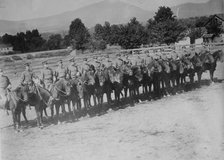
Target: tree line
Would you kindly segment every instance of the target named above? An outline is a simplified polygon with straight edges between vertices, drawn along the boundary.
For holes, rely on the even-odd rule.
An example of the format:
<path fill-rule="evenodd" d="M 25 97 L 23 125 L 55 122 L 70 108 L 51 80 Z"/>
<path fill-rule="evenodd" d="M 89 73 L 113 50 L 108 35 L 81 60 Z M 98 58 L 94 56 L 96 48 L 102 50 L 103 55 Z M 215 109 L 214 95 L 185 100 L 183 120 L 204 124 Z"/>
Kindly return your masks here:
<path fill-rule="evenodd" d="M 48 40 L 43 39 L 37 29 L 30 31 L 26 31 L 26 33 L 21 32 L 14 35 L 10 35 L 6 34 L 0 39 L 3 43 L 7 43 L 11 44 L 16 51 L 26 52 L 66 48 L 67 46 L 71 46 L 75 49 L 80 50 L 101 50 L 105 49 L 107 44 L 112 45 L 118 45 L 125 49 L 139 48 L 142 45 L 147 44 L 151 45 L 160 44 L 166 44 L 168 45 L 177 42 L 187 36 L 189 36 L 192 44 L 196 40 L 194 39 L 200 38 L 204 34 L 204 30 L 202 28 L 205 24 L 210 18 L 205 16 L 203 17 L 198 17 L 183 19 L 177 19 L 169 7 L 161 6 L 158 10 L 153 18 L 148 20 L 145 24 L 140 23 L 135 17 L 131 19 L 127 24 L 112 24 L 112 26 L 109 22 L 105 22 L 102 26 L 101 24 L 96 24 L 93 32 L 90 32 L 84 24 L 81 19 L 77 18 L 70 23 L 68 34 L 63 37 L 59 34 L 54 34 L 50 36 Z M 206 26 L 208 33 L 213 33 L 218 35 L 223 31 L 220 24 L 214 26 L 210 25 Z"/>

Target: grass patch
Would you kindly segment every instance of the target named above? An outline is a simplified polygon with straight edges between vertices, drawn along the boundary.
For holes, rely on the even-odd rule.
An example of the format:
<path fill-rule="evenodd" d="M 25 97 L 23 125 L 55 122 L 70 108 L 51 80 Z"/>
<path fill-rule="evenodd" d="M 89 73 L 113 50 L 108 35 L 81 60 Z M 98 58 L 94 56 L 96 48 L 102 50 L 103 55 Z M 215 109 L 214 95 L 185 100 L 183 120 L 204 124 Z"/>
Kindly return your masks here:
<path fill-rule="evenodd" d="M 17 55 L 13 56 L 12 55 L 12 59 L 16 61 L 21 60 L 23 59 L 19 56 L 15 56 Z"/>
<path fill-rule="evenodd" d="M 65 51 L 56 51 L 58 52 L 44 53 L 43 53 L 35 55 L 35 58 L 47 58 L 51 57 L 64 56 L 68 56 L 69 54 L 69 52 Z"/>
<path fill-rule="evenodd" d="M 29 54 L 25 57 L 28 59 L 34 59 L 35 57 L 33 55 Z"/>

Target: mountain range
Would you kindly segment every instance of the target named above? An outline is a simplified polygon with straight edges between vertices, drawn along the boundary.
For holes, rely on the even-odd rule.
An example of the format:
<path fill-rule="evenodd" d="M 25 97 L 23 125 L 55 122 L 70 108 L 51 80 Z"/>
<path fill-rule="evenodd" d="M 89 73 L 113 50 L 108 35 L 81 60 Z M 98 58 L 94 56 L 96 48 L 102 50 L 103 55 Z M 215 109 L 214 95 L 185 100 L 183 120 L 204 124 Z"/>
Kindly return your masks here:
<path fill-rule="evenodd" d="M 100 1 L 102 2 L 95 3 L 73 11 L 68 11 L 60 14 L 47 17 L 40 18 L 27 20 L 17 21 L 0 20 L 0 35 L 3 35 L 5 33 L 14 34 L 18 32 L 29 30 L 37 28 L 41 33 L 46 32 L 57 32 L 64 31 L 68 30 L 70 24 L 72 20 L 79 17 L 88 28 L 95 26 L 95 24 L 99 23 L 103 24 L 106 20 L 112 24 L 118 24 L 127 23 L 132 17 L 136 17 L 140 22 L 145 22 L 151 18 L 155 15 L 155 11 L 151 11 L 145 10 L 139 7 L 125 2 L 119 1 L 114 2 L 106 1 Z M 213 14 L 224 13 L 224 4 L 223 0 L 211 0 L 205 3 L 187 3 L 172 7 L 171 8 L 175 15 L 179 18 L 186 18 L 191 17 L 211 15 Z"/>

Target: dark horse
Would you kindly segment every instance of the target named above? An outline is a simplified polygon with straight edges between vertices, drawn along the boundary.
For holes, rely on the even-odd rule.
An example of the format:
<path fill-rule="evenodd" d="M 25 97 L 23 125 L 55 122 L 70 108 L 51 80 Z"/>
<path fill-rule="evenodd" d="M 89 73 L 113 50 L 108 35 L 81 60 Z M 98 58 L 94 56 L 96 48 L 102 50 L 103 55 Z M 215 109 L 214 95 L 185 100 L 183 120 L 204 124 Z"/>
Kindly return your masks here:
<path fill-rule="evenodd" d="M 112 88 L 114 91 L 115 99 L 115 103 L 118 105 L 120 105 L 121 99 L 120 95 L 124 96 L 123 95 L 122 93 L 123 87 L 123 83 L 122 85 L 123 79 L 123 74 L 120 68 L 116 68 L 112 66 L 111 65 L 108 69 L 109 73 L 108 71 L 110 79 L 110 80 L 112 84 Z"/>
<path fill-rule="evenodd" d="M 44 108 L 46 108 L 46 106 L 50 106 L 52 102 L 52 97 L 50 92 L 36 84 L 33 83 L 28 85 L 22 86 L 27 89 L 24 90 L 28 91 L 28 99 L 27 104 L 31 105 L 29 106 L 34 106 L 35 108 L 37 119 L 36 117 L 38 127 L 42 128 L 43 127 L 42 120 L 42 113 Z"/>
<path fill-rule="evenodd" d="M 12 117 L 14 126 L 14 129 L 19 132 L 20 130 L 21 125 L 20 120 L 20 116 L 22 111 L 25 120 L 27 121 L 27 119 L 25 113 L 26 104 L 28 99 L 28 92 L 27 88 L 23 87 L 17 87 L 16 89 L 8 93 L 9 95 L 9 101 L 8 106 L 12 113 Z"/>
<path fill-rule="evenodd" d="M 200 84 L 202 75 L 204 71 L 209 70 L 210 74 L 210 79 L 213 83 L 214 79 L 213 80 L 214 71 L 216 70 L 217 62 L 219 59 L 222 63 L 223 61 L 223 50 L 218 50 L 211 54 L 207 51 L 207 53 L 201 54 L 195 54 L 195 55 L 191 60 L 194 65 L 195 73 L 196 71 L 198 78 L 198 82 L 200 86 Z"/>
<path fill-rule="evenodd" d="M 81 100 L 83 97 L 83 90 L 81 78 L 77 77 L 69 80 L 71 84 L 71 93 L 69 97 L 68 95 L 67 101 L 69 106 L 71 101 L 72 102 L 72 106 L 73 116 L 74 114 L 75 118 L 78 118 L 77 112 L 80 112 L 81 110 Z"/>
<path fill-rule="evenodd" d="M 53 85 L 50 91 L 51 94 L 53 98 L 53 101 L 51 107 L 51 117 L 53 117 L 54 113 L 54 106 L 55 104 L 56 111 L 57 123 L 60 124 L 59 115 L 59 109 L 61 105 L 62 107 L 62 113 L 63 111 L 65 115 L 65 102 L 67 99 L 69 95 L 70 97 L 72 85 L 71 84 L 68 80 L 62 79 L 61 79 L 54 84 Z"/>
<path fill-rule="evenodd" d="M 170 78 L 170 74 L 171 70 L 170 72 L 171 68 L 170 70 L 169 62 L 165 60 L 160 60 L 159 62 L 162 68 L 161 74 L 161 78 L 160 81 L 161 79 L 162 92 L 164 96 L 169 95 L 171 92 Z"/>
<path fill-rule="evenodd" d="M 216 51 L 212 54 L 201 54 L 201 56 L 200 57 L 203 63 L 202 70 L 203 68 L 203 71 L 209 70 L 210 75 L 210 79 L 212 83 L 215 80 L 213 79 L 215 70 L 216 70 L 217 62 L 219 59 L 222 63 L 223 61 L 223 57 L 224 53 L 223 50 L 218 50 Z"/>
<path fill-rule="evenodd" d="M 103 110 L 102 106 L 103 102 L 103 96 L 105 92 L 107 95 L 107 100 L 109 104 L 110 98 L 110 94 L 111 92 L 109 86 L 108 88 L 109 83 L 108 85 L 109 76 L 106 69 L 102 70 L 104 69 L 98 68 L 95 73 L 95 94 L 97 98 L 98 102 L 99 112 L 101 113 Z"/>

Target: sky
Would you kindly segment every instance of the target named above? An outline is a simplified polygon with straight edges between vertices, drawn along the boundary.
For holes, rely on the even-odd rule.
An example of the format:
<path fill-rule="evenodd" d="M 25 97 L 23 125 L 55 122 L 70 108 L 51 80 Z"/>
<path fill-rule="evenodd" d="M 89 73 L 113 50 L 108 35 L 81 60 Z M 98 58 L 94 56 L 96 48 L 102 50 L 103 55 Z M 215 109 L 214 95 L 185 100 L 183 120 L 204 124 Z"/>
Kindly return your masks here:
<path fill-rule="evenodd" d="M 0 19 L 11 20 L 16 20 L 16 21 L 36 18 L 49 16 L 62 13 L 68 11 L 77 9 L 93 3 L 99 2 L 104 0 L 0 0 Z M 129 3 L 137 6 L 143 9 L 148 10 L 154 11 L 158 9 L 159 6 L 169 6 L 169 7 L 181 4 L 190 2 L 197 3 L 207 2 L 209 0 L 155 0 L 106 0 L 104 1 L 109 1 L 112 3 L 117 1 L 121 1 Z"/>

